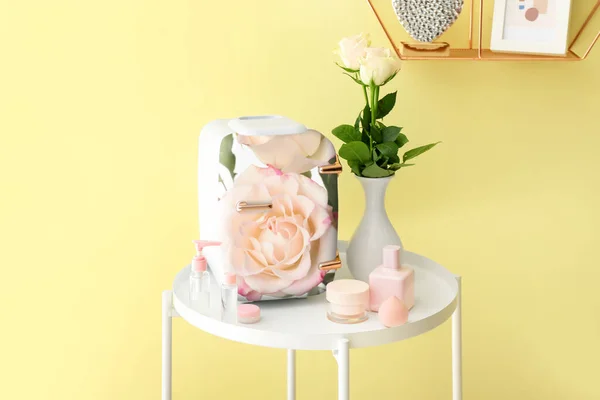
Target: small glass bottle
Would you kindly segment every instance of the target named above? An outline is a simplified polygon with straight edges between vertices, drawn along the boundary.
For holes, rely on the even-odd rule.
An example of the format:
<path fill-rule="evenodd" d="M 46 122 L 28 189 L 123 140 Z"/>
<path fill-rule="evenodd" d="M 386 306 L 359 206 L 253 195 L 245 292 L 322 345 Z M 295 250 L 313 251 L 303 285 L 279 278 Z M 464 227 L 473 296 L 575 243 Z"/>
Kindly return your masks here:
<path fill-rule="evenodd" d="M 231 273 L 226 273 L 224 277 L 223 283 L 221 287 L 222 315 L 222 321 L 228 323 L 237 323 L 237 306 L 238 290 L 236 282 L 237 278 L 235 274 Z"/>
<path fill-rule="evenodd" d="M 189 280 L 189 294 L 190 306 L 196 311 L 206 315 L 210 313 L 210 289 L 211 285 L 210 280 L 210 275 L 207 269 L 207 261 L 202 252 L 205 247 L 214 246 L 219 246 L 221 242 L 212 241 L 194 240 L 193 242 L 196 249 L 196 255 L 193 259 L 191 265 L 191 270 Z"/>
<path fill-rule="evenodd" d="M 210 275 L 206 267 L 206 259 L 202 256 L 195 256 L 192 262 L 192 270 L 190 276 L 190 285 L 189 289 L 190 297 L 190 304 L 193 309 L 203 314 L 208 314 L 210 307 Z"/>

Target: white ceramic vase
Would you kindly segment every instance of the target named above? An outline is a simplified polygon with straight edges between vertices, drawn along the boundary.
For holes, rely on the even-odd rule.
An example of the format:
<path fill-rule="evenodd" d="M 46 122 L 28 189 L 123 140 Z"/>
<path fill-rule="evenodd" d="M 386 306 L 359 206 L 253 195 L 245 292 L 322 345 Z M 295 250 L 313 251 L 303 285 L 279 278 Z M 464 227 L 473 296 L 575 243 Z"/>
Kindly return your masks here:
<path fill-rule="evenodd" d="M 382 264 L 382 248 L 387 245 L 398 245 L 402 247 L 402 243 L 387 215 L 385 208 L 385 195 L 389 183 L 394 176 L 383 178 L 371 178 L 357 177 L 363 187 L 366 202 L 364 215 L 357 229 L 350 240 L 347 251 L 347 261 L 349 269 L 354 278 L 368 283 L 369 274 L 378 266 Z"/>

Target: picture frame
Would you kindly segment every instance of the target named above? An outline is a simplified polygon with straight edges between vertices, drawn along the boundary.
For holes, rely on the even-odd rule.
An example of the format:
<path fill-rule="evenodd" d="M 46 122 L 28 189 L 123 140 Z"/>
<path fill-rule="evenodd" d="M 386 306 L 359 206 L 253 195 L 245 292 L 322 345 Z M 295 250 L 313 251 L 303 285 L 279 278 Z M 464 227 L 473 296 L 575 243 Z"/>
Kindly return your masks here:
<path fill-rule="evenodd" d="M 564 56 L 567 51 L 568 32 L 571 7 L 571 0 L 495 0 L 490 50 L 497 52 L 506 52 Z"/>

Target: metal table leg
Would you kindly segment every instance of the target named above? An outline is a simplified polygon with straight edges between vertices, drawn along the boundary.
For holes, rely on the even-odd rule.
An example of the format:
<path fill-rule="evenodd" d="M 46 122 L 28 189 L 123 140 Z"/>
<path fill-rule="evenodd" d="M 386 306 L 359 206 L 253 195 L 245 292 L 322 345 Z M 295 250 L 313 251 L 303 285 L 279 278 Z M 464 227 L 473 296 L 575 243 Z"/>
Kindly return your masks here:
<path fill-rule="evenodd" d="M 338 343 L 338 348 L 333 351 L 334 358 L 336 359 L 338 367 L 338 400 L 349 400 L 349 339 L 340 339 Z"/>
<path fill-rule="evenodd" d="M 453 400 L 462 400 L 462 333 L 461 310 L 461 277 L 457 275 L 458 290 L 457 301 L 457 305 L 452 317 L 452 362 L 453 384 Z"/>
<path fill-rule="evenodd" d="M 296 354 L 294 349 L 288 349 L 287 352 L 287 400 L 296 400 Z"/>
<path fill-rule="evenodd" d="M 162 294 L 162 400 L 171 400 L 172 390 L 171 386 L 172 380 L 172 290 L 165 290 Z"/>

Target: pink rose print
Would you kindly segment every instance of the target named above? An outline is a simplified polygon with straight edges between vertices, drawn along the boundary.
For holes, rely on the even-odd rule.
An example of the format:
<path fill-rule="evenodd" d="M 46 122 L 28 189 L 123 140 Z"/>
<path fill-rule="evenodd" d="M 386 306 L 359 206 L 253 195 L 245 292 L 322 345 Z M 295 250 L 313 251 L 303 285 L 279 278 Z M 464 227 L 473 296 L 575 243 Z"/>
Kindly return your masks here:
<path fill-rule="evenodd" d="M 335 150 L 331 142 L 318 132 L 313 130 L 307 130 L 305 133 L 291 135 L 253 136 L 236 135 L 238 142 L 249 147 L 261 162 L 274 167 L 286 173 L 294 172 L 301 173 L 308 171 L 318 166 L 326 165 L 335 155 Z"/>
<path fill-rule="evenodd" d="M 337 233 L 332 223 L 333 217 L 331 208 L 327 203 L 327 190 L 303 175 L 295 173 L 282 173 L 279 169 L 251 166 L 236 178 L 233 188 L 228 191 L 220 202 L 226 217 L 225 225 L 228 229 L 222 246 L 238 276 L 239 294 L 252 301 L 258 300 L 264 295 L 275 297 L 297 296 L 305 294 L 322 282 L 325 272 L 318 269 L 318 264 L 335 258 Z M 272 202 L 273 208 L 266 212 L 248 212 L 238 213 L 235 208 L 238 201 L 257 202 Z"/>

